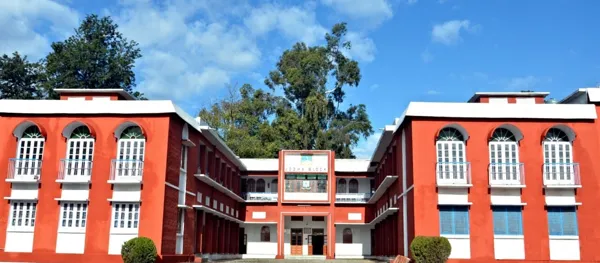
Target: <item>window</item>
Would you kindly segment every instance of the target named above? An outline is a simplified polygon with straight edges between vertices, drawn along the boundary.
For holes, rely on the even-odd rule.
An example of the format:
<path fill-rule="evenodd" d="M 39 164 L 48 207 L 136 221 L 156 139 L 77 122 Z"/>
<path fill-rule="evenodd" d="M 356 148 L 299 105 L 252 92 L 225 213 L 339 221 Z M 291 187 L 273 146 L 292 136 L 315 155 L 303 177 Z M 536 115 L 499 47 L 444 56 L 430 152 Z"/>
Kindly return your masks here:
<path fill-rule="evenodd" d="M 303 216 L 291 216 L 291 221 L 303 221 Z"/>
<path fill-rule="evenodd" d="M 346 180 L 344 179 L 339 179 L 338 182 L 337 189 L 337 193 L 346 193 Z"/>
<path fill-rule="evenodd" d="M 261 229 L 261 242 L 270 242 L 270 228 L 267 226 L 263 226 Z"/>
<path fill-rule="evenodd" d="M 563 183 L 574 183 L 574 168 L 572 153 L 572 145 L 567 134 L 563 130 L 556 128 L 550 128 L 546 134 L 543 142 L 544 158 L 544 182 L 553 182 L 558 184 Z"/>
<path fill-rule="evenodd" d="M 469 235 L 469 223 L 468 206 L 440 206 L 439 210 L 440 212 L 440 233 L 443 235 Z"/>
<path fill-rule="evenodd" d="M 71 132 L 70 138 L 67 141 L 67 149 L 66 158 L 64 161 L 64 172 L 63 176 L 67 177 L 74 176 L 90 176 L 91 174 L 94 145 L 94 140 L 88 127 L 84 125 L 80 125 Z"/>
<path fill-rule="evenodd" d="M 345 228 L 343 231 L 343 244 L 352 244 L 353 242 L 352 230 L 349 228 Z"/>
<path fill-rule="evenodd" d="M 130 126 L 123 130 L 118 141 L 116 168 L 115 172 L 117 178 L 120 177 L 142 176 L 142 172 L 145 148 L 145 137 L 142 132 L 140 127 L 136 126 Z"/>
<path fill-rule="evenodd" d="M 358 193 L 358 188 L 359 188 L 357 179 L 352 179 L 350 180 L 349 181 L 348 187 L 349 189 L 349 193 Z"/>
<path fill-rule="evenodd" d="M 60 220 L 59 218 L 59 229 L 68 230 L 81 230 L 85 231 L 87 215 L 87 210 L 88 204 L 83 202 L 73 203 L 74 202 L 67 203 L 61 203 Z"/>
<path fill-rule="evenodd" d="M 493 213 L 494 231 L 494 235 L 523 235 L 522 224 L 522 207 L 518 206 L 494 206 L 492 209 Z"/>
<path fill-rule="evenodd" d="M 518 166 L 519 160 L 518 144 L 515 135 L 509 130 L 505 128 L 497 128 L 493 133 L 489 144 L 490 166 L 490 172 L 491 180 L 507 181 L 508 180 L 520 180 L 520 176 L 519 174 L 520 170 Z"/>
<path fill-rule="evenodd" d="M 264 179 L 258 179 L 256 183 L 256 192 L 263 193 L 265 192 L 265 183 Z"/>
<path fill-rule="evenodd" d="M 466 154 L 464 138 L 461 132 L 454 128 L 446 127 L 440 131 L 436 141 L 437 157 L 437 175 L 438 181 L 445 181 L 448 183 L 466 183 L 466 176 L 468 168 L 468 164 L 466 162 Z"/>
<path fill-rule="evenodd" d="M 186 170 L 187 164 L 187 159 L 188 147 L 187 147 L 184 145 L 182 145 L 181 148 L 181 156 L 180 165 L 180 169 Z"/>
<path fill-rule="evenodd" d="M 324 221 L 324 216 L 312 216 L 312 221 Z"/>
<path fill-rule="evenodd" d="M 576 207 L 547 207 L 548 214 L 549 228 L 549 236 L 577 236 L 578 234 L 577 218 L 576 211 Z"/>
<path fill-rule="evenodd" d="M 17 155 L 14 166 L 14 177 L 24 177 L 28 179 L 32 177 L 39 177 L 41 170 L 41 161 L 43 156 L 44 144 L 44 138 L 37 126 L 31 124 L 23 133 L 19 139 L 17 153 Z"/>
<path fill-rule="evenodd" d="M 256 192 L 256 188 L 254 179 L 247 179 L 247 191 L 251 193 L 252 192 Z"/>
<path fill-rule="evenodd" d="M 138 230 L 140 203 L 114 203 L 113 206 L 112 216 L 113 220 L 112 228 L 115 229 L 134 230 Z"/>
<path fill-rule="evenodd" d="M 272 179 L 271 188 L 271 193 L 277 193 L 278 191 L 278 179 L 274 179 L 273 181 Z"/>
<path fill-rule="evenodd" d="M 32 202 L 12 201 L 11 204 L 10 215 L 8 230 L 22 230 L 33 231 L 35 225 L 36 209 L 36 203 Z"/>

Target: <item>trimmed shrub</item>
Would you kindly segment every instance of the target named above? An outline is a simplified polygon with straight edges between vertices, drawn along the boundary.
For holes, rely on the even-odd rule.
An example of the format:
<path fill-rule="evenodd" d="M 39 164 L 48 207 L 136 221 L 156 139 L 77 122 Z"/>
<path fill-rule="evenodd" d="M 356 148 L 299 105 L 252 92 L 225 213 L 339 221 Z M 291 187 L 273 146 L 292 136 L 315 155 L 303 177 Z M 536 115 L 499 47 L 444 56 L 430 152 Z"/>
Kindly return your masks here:
<path fill-rule="evenodd" d="M 121 250 L 122 260 L 123 258 L 124 263 L 155 263 L 157 256 L 157 251 L 154 242 L 150 239 L 146 237 L 137 237 L 132 239 L 131 239 L 124 243 Z"/>
<path fill-rule="evenodd" d="M 451 252 L 451 246 L 447 238 L 443 237 L 434 237 L 416 236 L 413 240 L 410 246 L 413 258 L 417 263 L 442 263 L 446 262 Z"/>

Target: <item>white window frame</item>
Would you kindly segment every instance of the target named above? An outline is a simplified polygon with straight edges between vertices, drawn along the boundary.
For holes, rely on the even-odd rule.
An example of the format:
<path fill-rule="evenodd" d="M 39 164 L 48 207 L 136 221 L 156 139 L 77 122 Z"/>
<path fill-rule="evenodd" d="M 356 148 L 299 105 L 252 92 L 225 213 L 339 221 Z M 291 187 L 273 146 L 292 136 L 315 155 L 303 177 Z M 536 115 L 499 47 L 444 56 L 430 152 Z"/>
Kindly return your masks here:
<path fill-rule="evenodd" d="M 115 202 L 112 204 L 112 208 L 110 224 L 110 232 L 114 233 L 137 234 L 139 229 L 140 219 L 140 214 L 141 204 L 136 202 L 127 203 L 125 202 Z M 120 217 L 115 217 L 118 215 Z M 120 224 L 123 223 L 123 226 Z M 119 210 L 117 213 L 117 209 Z"/>
<path fill-rule="evenodd" d="M 41 174 L 41 168 L 45 143 L 45 138 L 19 138 L 16 156 L 16 162 L 14 168 L 14 175 L 15 179 L 18 178 L 31 179 L 35 176 L 39 177 Z"/>
<path fill-rule="evenodd" d="M 519 163 L 519 146 L 517 142 L 513 141 L 509 141 L 505 142 L 501 141 L 489 141 L 489 147 L 490 171 L 492 174 L 490 178 L 491 181 L 501 182 L 503 184 L 520 184 L 521 178 Z"/>
<path fill-rule="evenodd" d="M 84 233 L 86 230 L 87 221 L 88 203 L 86 202 L 61 202 L 60 204 L 59 225 L 58 230 L 59 232 Z M 73 222 L 69 227 L 69 221 Z"/>
<path fill-rule="evenodd" d="M 145 143 L 146 139 L 145 138 L 141 139 L 118 139 L 117 156 L 117 160 L 122 161 L 117 163 L 117 170 L 115 175 L 116 179 L 120 177 L 129 178 L 133 177 L 142 176 L 143 163 L 145 155 L 145 150 L 146 146 Z"/>
<path fill-rule="evenodd" d="M 575 169 L 573 161 L 573 146 L 571 142 L 565 141 L 544 141 L 542 146 L 543 152 L 544 164 L 552 165 L 545 167 L 544 179 L 551 181 L 555 184 L 575 184 Z M 549 175 L 551 178 L 554 173 L 557 179 L 547 178 Z M 558 179 L 562 173 L 565 177 L 564 179 Z"/>
<path fill-rule="evenodd" d="M 183 252 L 183 244 L 185 229 L 185 210 L 182 208 L 178 208 L 178 217 L 177 219 L 178 221 L 176 233 L 176 254 L 182 254 Z"/>
<path fill-rule="evenodd" d="M 67 141 L 67 148 L 64 171 L 64 178 L 70 177 L 70 178 L 82 176 L 91 176 L 93 156 L 94 153 L 95 139 L 91 138 L 69 138 Z"/>
<path fill-rule="evenodd" d="M 187 163 L 188 151 L 189 151 L 188 147 L 182 144 L 181 147 L 181 155 L 180 166 L 180 170 L 185 172 L 187 169 Z"/>
<path fill-rule="evenodd" d="M 10 201 L 9 216 L 7 231 L 11 232 L 33 232 L 35 227 L 37 204 L 37 202 L 33 201 L 18 200 Z"/>
<path fill-rule="evenodd" d="M 466 145 L 464 141 L 436 141 L 436 156 L 438 164 L 438 170 L 436 176 L 439 183 L 458 184 L 466 184 L 468 181 L 468 169 Z M 456 150 L 455 155 L 453 150 Z"/>

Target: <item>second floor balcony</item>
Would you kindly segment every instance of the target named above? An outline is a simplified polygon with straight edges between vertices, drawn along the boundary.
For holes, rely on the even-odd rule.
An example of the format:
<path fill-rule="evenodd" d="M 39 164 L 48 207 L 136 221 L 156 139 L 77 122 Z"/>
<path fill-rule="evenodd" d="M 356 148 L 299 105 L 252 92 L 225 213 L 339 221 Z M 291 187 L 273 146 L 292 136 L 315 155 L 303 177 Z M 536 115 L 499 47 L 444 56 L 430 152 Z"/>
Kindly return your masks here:
<path fill-rule="evenodd" d="M 436 183 L 438 187 L 470 187 L 471 185 L 470 162 L 438 162 L 436 165 Z"/>
<path fill-rule="evenodd" d="M 369 201 L 373 194 L 369 193 L 336 193 L 336 202 L 339 203 L 365 203 Z"/>
<path fill-rule="evenodd" d="M 581 187 L 579 164 L 577 163 L 544 163 L 543 168 L 543 181 L 544 187 L 549 188 L 576 188 Z"/>
<path fill-rule="evenodd" d="M 524 163 L 491 163 L 488 168 L 489 176 L 489 186 L 492 187 L 519 188 L 525 186 L 525 180 Z"/>
<path fill-rule="evenodd" d="M 278 197 L 278 193 L 276 192 L 272 193 L 258 192 L 249 192 L 243 194 L 244 199 L 249 202 L 277 202 Z"/>
<path fill-rule="evenodd" d="M 15 183 L 16 182 L 20 182 L 24 183 L 31 182 L 39 182 L 41 174 L 42 161 L 37 159 L 30 159 L 14 158 L 10 158 L 9 163 L 8 172 L 6 181 Z"/>
<path fill-rule="evenodd" d="M 113 159 L 111 163 L 111 172 L 110 176 L 109 183 L 117 184 L 122 183 L 126 184 L 129 183 L 138 184 L 142 182 L 142 179 L 144 162 L 139 160 L 131 160 L 117 159 Z"/>
<path fill-rule="evenodd" d="M 58 177 L 57 182 L 64 183 L 89 183 L 91 180 L 92 166 L 93 162 L 88 160 L 72 159 L 62 159 L 60 164 L 59 173 Z"/>

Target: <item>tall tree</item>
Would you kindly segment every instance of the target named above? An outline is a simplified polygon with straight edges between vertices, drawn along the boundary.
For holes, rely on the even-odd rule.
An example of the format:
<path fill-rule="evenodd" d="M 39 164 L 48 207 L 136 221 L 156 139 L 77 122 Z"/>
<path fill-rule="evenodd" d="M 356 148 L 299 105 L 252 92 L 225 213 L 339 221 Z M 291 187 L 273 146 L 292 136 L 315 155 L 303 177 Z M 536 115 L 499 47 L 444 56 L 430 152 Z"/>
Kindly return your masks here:
<path fill-rule="evenodd" d="M 4 55 L 0 57 L 0 99 L 42 99 L 46 97 L 46 93 L 41 85 L 43 78 L 43 65 L 40 63 L 34 63 L 28 62 L 26 56 L 21 56 L 18 52 L 14 52 L 12 56 Z"/>
<path fill-rule="evenodd" d="M 345 56 L 342 50 L 351 48 L 351 42 L 342 42 L 347 31 L 345 23 L 335 24 L 330 33 L 325 35 L 326 45 L 308 46 L 304 43 L 296 43 L 291 49 L 284 51 L 277 64 L 275 70 L 271 71 L 265 83 L 273 93 L 281 87 L 284 97 L 260 90 L 255 90 L 245 84 L 240 90 L 241 98 L 222 101 L 202 110 L 199 115 L 212 126 L 216 127 L 230 147 L 242 157 L 276 157 L 279 149 L 326 149 L 335 151 L 338 158 L 354 158 L 352 149 L 360 139 L 371 135 L 373 130 L 364 104 L 350 105 L 344 109 L 340 109 L 345 97 L 344 86 L 358 86 L 361 78 L 360 70 L 357 62 Z"/>
<path fill-rule="evenodd" d="M 46 57 L 46 69 L 48 76 L 47 86 L 51 89 L 109 89 L 120 88 L 134 95 L 135 77 L 133 70 L 135 60 L 141 57 L 137 42 L 127 40 L 118 30 L 118 25 L 109 17 L 99 17 L 95 15 L 88 15 L 76 30 L 74 35 L 62 42 L 55 42 L 51 44 L 52 52 Z M 144 94 L 137 92 L 138 98 L 142 98 Z"/>

